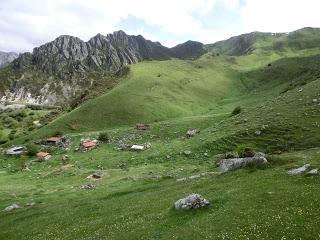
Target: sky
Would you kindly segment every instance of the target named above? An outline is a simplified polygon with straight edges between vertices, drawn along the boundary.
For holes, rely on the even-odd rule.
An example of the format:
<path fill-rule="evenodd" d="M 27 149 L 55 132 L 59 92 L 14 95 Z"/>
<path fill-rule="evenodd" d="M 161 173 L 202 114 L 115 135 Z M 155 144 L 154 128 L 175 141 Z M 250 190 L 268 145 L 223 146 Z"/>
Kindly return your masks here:
<path fill-rule="evenodd" d="M 305 27 L 320 27 L 319 11 L 320 7 L 320 0 L 0 0 L 0 51 L 6 51 L 25 52 L 52 40 L 61 35 L 70 35 L 78 37 L 85 41 L 99 33 L 106 35 L 120 29 L 131 35 L 142 35 L 148 39 L 161 42 L 164 46 L 171 47 L 189 40 L 199 41 L 205 43 L 211 43 L 244 33 L 256 31 L 271 32 L 290 32 Z"/>

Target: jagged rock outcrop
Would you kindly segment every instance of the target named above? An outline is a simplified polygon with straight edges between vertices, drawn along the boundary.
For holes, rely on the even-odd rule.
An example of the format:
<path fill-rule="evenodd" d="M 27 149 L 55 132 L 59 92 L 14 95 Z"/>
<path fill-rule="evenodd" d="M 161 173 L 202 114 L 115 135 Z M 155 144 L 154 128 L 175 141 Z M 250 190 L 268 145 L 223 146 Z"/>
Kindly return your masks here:
<path fill-rule="evenodd" d="M 81 74 L 92 70 L 117 71 L 124 65 L 133 64 L 145 60 L 167 60 L 173 57 L 184 58 L 199 56 L 205 53 L 202 43 L 191 42 L 191 41 L 171 49 L 164 47 L 160 43 L 147 40 L 141 36 L 131 36 L 122 31 L 118 31 L 106 36 L 98 34 L 86 42 L 76 37 L 64 35 L 57 38 L 53 41 L 34 49 L 32 54 L 28 53 L 22 54 L 13 64 L 16 69 L 26 69 L 30 68 L 34 70 L 39 71 L 52 75 L 56 75 L 63 79 L 68 79 L 75 75 Z"/>
<path fill-rule="evenodd" d="M 4 52 L 0 51 L 0 68 L 7 66 L 9 64 L 18 57 L 18 54 L 13 52 Z"/>
<path fill-rule="evenodd" d="M 159 42 L 154 42 L 147 40 L 142 36 L 131 36 L 122 31 L 118 31 L 106 36 L 98 34 L 86 42 L 76 37 L 65 35 L 59 37 L 52 41 L 34 49 L 32 53 L 23 53 L 10 64 L 11 73 L 18 73 L 19 77 L 10 75 L 0 73 L 0 78 L 8 85 L 3 87 L 0 93 L 0 99 L 3 101 L 20 101 L 29 103 L 46 104 L 59 104 L 59 102 L 67 102 L 74 98 L 76 94 L 81 92 L 94 85 L 94 81 L 98 81 L 101 77 L 93 79 L 91 75 L 98 73 L 102 75 L 111 73 L 115 73 L 122 70 L 124 66 L 146 60 L 167 60 L 173 58 L 180 58 L 185 59 L 198 57 L 205 53 L 203 44 L 190 41 L 172 48 L 163 47 Z M 10 81 L 6 80 L 10 77 Z"/>

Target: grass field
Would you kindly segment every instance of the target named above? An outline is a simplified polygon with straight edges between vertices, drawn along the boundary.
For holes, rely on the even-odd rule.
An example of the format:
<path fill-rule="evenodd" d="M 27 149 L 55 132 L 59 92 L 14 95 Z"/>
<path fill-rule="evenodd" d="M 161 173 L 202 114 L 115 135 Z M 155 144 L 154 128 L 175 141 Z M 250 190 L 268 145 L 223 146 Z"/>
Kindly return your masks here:
<path fill-rule="evenodd" d="M 278 35 L 276 41 L 284 41 L 282 51 L 269 48 L 275 44 L 266 37 L 256 43 L 257 51 L 245 56 L 217 56 L 211 52 L 194 61 L 173 60 L 160 62 L 156 61 L 144 62 L 131 66 L 130 74 L 108 93 L 89 101 L 24 138 L 16 139 L 14 143 L 22 143 L 46 137 L 57 131 L 61 131 L 72 141 L 67 150 L 52 150 L 53 158 L 46 162 L 38 162 L 35 157 L 24 156 L 15 158 L 0 156 L 0 209 L 15 203 L 23 207 L 10 212 L 0 212 L 0 239 L 320 239 L 319 192 L 320 176 L 288 176 L 287 170 L 309 163 L 314 168 L 320 168 L 320 99 L 319 50 L 313 43 L 315 35 L 307 31 L 310 40 L 305 47 L 297 47 L 296 38 L 300 39 L 300 33 L 296 36 Z M 247 145 L 268 154 L 269 164 L 263 168 L 252 167 L 221 174 L 215 163 L 216 155 L 236 150 Z M 211 202 L 210 206 L 204 209 L 187 211 L 174 210 L 174 202 L 194 192 L 200 194 Z M 97 149 L 83 153 L 74 151 L 82 138 L 96 138 L 102 130 L 108 133 L 111 141 L 99 145 Z M 151 148 L 142 152 L 119 150 L 118 146 L 151 143 Z M 200 178 L 180 182 L 176 179 L 207 172 L 213 173 Z M 85 178 L 89 175 L 102 170 L 106 176 L 96 181 Z M 150 129 L 143 131 L 133 128 L 137 122 L 150 123 Z M 185 137 L 188 129 L 199 129 L 200 133 L 191 139 Z M 90 183 L 97 185 L 95 190 L 80 189 L 81 185 Z M 232 110 L 239 105 L 243 110 L 237 115 L 231 115 Z M 65 153 L 72 158 L 66 162 L 61 161 Z M 20 171 L 26 164 L 32 171 Z M 187 150 L 193 152 L 189 157 L 182 153 Z"/>

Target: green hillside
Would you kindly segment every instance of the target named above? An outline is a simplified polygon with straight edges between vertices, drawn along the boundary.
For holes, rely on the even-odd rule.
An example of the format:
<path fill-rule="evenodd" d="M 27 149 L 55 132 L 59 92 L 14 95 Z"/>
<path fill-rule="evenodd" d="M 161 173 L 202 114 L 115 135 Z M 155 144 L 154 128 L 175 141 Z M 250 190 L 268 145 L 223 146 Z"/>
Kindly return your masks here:
<path fill-rule="evenodd" d="M 266 99 L 270 99 L 287 90 L 306 83 L 319 76 L 319 58 L 320 48 L 309 48 L 297 50 L 288 49 L 285 51 L 265 50 L 265 44 L 261 44 L 252 54 L 241 56 L 217 55 L 211 52 L 194 61 L 185 61 L 179 60 L 143 62 L 130 67 L 130 74 L 122 80 L 120 84 L 106 94 L 84 104 L 70 113 L 66 114 L 39 132 L 45 133 L 51 129 L 67 132 L 72 132 L 100 130 L 118 126 L 132 125 L 138 122 L 154 122 L 175 118 L 231 112 L 233 108 L 239 105 L 250 107 L 255 106 Z"/>
<path fill-rule="evenodd" d="M 71 141 L 67 148 L 47 148 L 52 155 L 52 160 L 40 162 L 33 156 L 9 157 L 0 155 L 0 209 L 15 203 L 23 207 L 9 212 L 0 212 L 0 235 L 0 239 L 228 239 L 316 239 L 320 236 L 319 225 L 319 175 L 302 174 L 297 176 L 290 176 L 287 171 L 307 163 L 313 168 L 320 168 L 320 44 L 318 29 L 304 29 L 290 34 L 260 34 L 250 44 L 240 48 L 235 47 L 236 38 L 208 46 L 211 51 L 195 61 L 188 60 L 148 61 L 130 66 L 130 73 L 125 77 L 109 92 L 85 103 L 24 138 L 16 139 L 16 143 L 28 144 L 59 131 Z M 230 151 L 242 154 L 246 150 L 266 153 L 268 164 L 264 166 L 252 166 L 222 174 L 216 164 Z M 182 211 L 174 209 L 174 202 L 192 193 L 199 193 L 211 202 L 207 208 Z M 86 152 L 75 151 L 82 138 L 97 138 L 102 133 L 108 133 L 109 142 L 101 142 L 96 149 Z M 141 152 L 129 151 L 127 146 L 150 143 L 150 148 Z M 89 175 L 101 171 L 106 175 L 99 180 L 87 179 Z M 150 123 L 148 130 L 137 130 L 134 125 L 139 122 Z M 199 133 L 191 138 L 186 138 L 186 132 L 191 129 L 199 129 Z M 80 189 L 85 184 L 93 184 L 95 189 Z M 241 107 L 237 114 L 230 114 L 237 106 Z M 231 54 L 233 46 L 240 54 Z M 278 48 L 276 42 L 282 42 L 282 47 Z M 249 52 L 242 50 L 252 47 Z M 197 177 L 180 180 L 192 176 Z"/>

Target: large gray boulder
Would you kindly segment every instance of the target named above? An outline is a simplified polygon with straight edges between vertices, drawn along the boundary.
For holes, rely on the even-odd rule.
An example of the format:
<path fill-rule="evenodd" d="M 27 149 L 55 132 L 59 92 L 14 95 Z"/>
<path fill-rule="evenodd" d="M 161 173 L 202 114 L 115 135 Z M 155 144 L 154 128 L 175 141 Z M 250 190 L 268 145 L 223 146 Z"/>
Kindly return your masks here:
<path fill-rule="evenodd" d="M 193 209 L 205 207 L 209 205 L 210 204 L 208 200 L 204 199 L 200 194 L 196 194 L 194 193 L 190 195 L 175 202 L 175 208 L 178 209 Z"/>
<path fill-rule="evenodd" d="M 243 158 L 225 159 L 221 160 L 219 165 L 220 167 L 221 172 L 227 172 L 236 169 L 248 166 L 248 165 L 253 164 L 261 165 L 266 164 L 268 163 L 267 159 L 263 157 L 246 157 L 248 158 Z"/>

